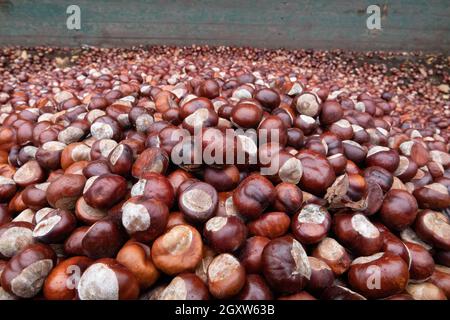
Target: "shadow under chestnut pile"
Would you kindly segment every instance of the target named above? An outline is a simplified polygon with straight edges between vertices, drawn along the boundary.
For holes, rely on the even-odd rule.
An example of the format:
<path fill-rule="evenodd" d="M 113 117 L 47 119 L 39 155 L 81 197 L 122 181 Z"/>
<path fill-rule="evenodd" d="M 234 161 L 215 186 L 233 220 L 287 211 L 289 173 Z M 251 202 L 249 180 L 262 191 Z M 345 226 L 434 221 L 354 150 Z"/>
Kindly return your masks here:
<path fill-rule="evenodd" d="M 319 51 L 294 51 L 220 47 L 105 49 L 90 48 L 60 49 L 40 48 L 0 48 L 0 299 L 302 299 L 450 299 L 450 160 L 449 57 L 411 53 Z M 244 149 L 244 162 L 222 165 L 220 161 L 211 163 L 173 162 L 173 151 L 193 159 L 193 147 L 181 141 L 183 131 L 193 140 L 199 126 L 201 150 L 214 146 L 225 152 L 218 159 L 223 161 L 230 150 Z M 239 132 L 229 140 L 224 131 L 234 129 L 276 130 L 278 137 L 260 145 Z M 260 170 L 275 163 L 274 158 L 280 159 L 271 175 L 262 175 Z"/>

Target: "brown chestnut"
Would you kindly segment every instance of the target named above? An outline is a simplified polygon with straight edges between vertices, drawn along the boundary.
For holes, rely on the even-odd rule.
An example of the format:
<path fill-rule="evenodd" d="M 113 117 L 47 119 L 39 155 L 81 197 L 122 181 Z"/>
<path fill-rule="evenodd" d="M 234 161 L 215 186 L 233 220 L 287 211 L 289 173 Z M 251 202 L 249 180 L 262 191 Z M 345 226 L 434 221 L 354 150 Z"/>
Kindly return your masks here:
<path fill-rule="evenodd" d="M 117 261 L 124 266 L 133 273 L 137 280 L 141 289 L 146 289 L 153 285 L 158 279 L 160 275 L 160 273 L 156 268 L 152 260 L 151 255 L 150 247 L 144 244 L 138 242 L 132 241 L 128 241 L 119 251 L 116 258 Z"/>
<path fill-rule="evenodd" d="M 105 258 L 96 261 L 86 269 L 79 280 L 77 288 L 78 296 L 80 300 L 130 300 L 137 299 L 139 295 L 139 284 L 132 272 L 112 258 Z"/>
<path fill-rule="evenodd" d="M 209 300 L 209 295 L 208 288 L 199 277 L 192 273 L 183 273 L 172 279 L 172 280 L 159 295 L 158 300 Z"/>
<path fill-rule="evenodd" d="M 327 237 L 320 242 L 312 252 L 313 257 L 317 258 L 322 260 L 329 265 L 335 275 L 339 276 L 347 271 L 351 263 L 351 259 L 348 253 L 343 246 L 338 243 L 335 239 Z"/>
<path fill-rule="evenodd" d="M 307 255 L 301 244 L 291 236 L 284 236 L 270 241 L 265 247 L 262 254 L 262 263 L 263 273 L 265 278 L 273 289 L 281 293 L 293 293 L 301 291 L 305 287 L 311 276 L 311 269 Z"/>
<path fill-rule="evenodd" d="M 252 219 L 258 218 L 267 207 L 272 204 L 275 198 L 275 189 L 270 181 L 266 178 L 258 174 L 252 174 L 243 180 L 233 192 L 233 202 L 240 214 L 247 218 Z"/>
<path fill-rule="evenodd" d="M 167 224 L 169 213 L 169 211 L 166 205 L 160 201 L 152 199 L 147 199 L 142 196 L 137 196 L 129 199 L 123 204 L 121 209 L 122 211 L 121 220 L 122 224 L 129 235 L 138 242 L 149 243 L 161 234 L 162 234 Z"/>
<path fill-rule="evenodd" d="M 127 191 L 127 184 L 125 178 L 119 175 L 111 174 L 106 174 L 99 176 L 94 176 L 88 179 L 84 188 L 83 192 L 83 196 L 86 203 L 90 206 L 97 209 L 106 209 L 111 207 L 122 200 L 125 195 Z"/>
<path fill-rule="evenodd" d="M 163 272 L 170 275 L 179 274 L 177 273 L 193 271 L 202 259 L 203 245 L 201 236 L 196 229 L 188 225 L 176 225 L 155 240 L 151 248 L 152 259 L 156 267 Z"/>
<path fill-rule="evenodd" d="M 380 251 L 383 244 L 383 240 L 381 235 L 377 228 L 363 215 L 358 213 L 354 214 L 346 213 L 340 213 L 333 216 L 333 230 L 339 240 L 348 248 L 356 254 L 365 256 L 374 254 Z"/>
<path fill-rule="evenodd" d="M 386 195 L 383 201 L 380 212 L 380 216 L 384 224 L 390 228 L 399 231 L 403 230 L 411 225 L 415 220 L 417 215 L 417 211 L 418 207 L 416 199 L 408 192 L 403 190 L 391 189 Z"/>
<path fill-rule="evenodd" d="M 306 204 L 292 219 L 291 229 L 294 236 L 297 240 L 304 244 L 312 244 L 317 243 L 324 239 L 331 227 L 331 217 L 326 208 L 315 204 Z"/>
<path fill-rule="evenodd" d="M 39 241 L 45 243 L 58 243 L 65 240 L 72 232 L 76 226 L 76 219 L 74 215 L 69 211 L 61 209 L 55 209 L 48 213 L 41 219 L 39 221 L 34 228 L 33 233 L 33 237 Z"/>
<path fill-rule="evenodd" d="M 351 287 L 356 291 L 368 298 L 375 299 L 385 298 L 392 295 L 402 293 L 405 289 L 409 279 L 408 266 L 404 260 L 400 257 L 392 254 L 380 252 L 370 256 L 357 258 L 351 264 L 348 274 L 348 280 Z"/>
<path fill-rule="evenodd" d="M 74 300 L 77 296 L 77 285 L 82 273 L 91 265 L 93 261 L 87 257 L 79 256 L 75 256 L 67 259 L 59 263 L 50 273 L 44 282 L 43 293 L 46 300 Z"/>
<path fill-rule="evenodd" d="M 230 298 L 237 294 L 244 287 L 246 275 L 244 267 L 241 264 L 233 255 L 227 253 L 223 253 L 214 258 L 209 265 L 207 273 L 208 277 L 208 286 L 209 290 L 214 297 L 221 299 L 225 299 Z"/>
<path fill-rule="evenodd" d="M 213 249 L 219 253 L 232 252 L 238 249 L 244 244 L 247 234 L 247 229 L 241 219 L 235 216 L 225 217 L 216 216 L 210 219 L 205 223 L 203 234 L 205 238 Z"/>
<path fill-rule="evenodd" d="M 209 184 L 202 182 L 195 182 L 180 193 L 178 202 L 178 206 L 185 216 L 187 220 L 198 223 L 204 222 L 211 218 L 217 208 L 218 202 L 218 195 L 216 190 Z"/>
<path fill-rule="evenodd" d="M 56 254 L 50 246 L 43 244 L 30 244 L 8 261 L 1 275 L 1 286 L 5 291 L 22 298 L 30 298 L 36 296 L 44 285 L 44 281 L 51 271 L 56 265 Z"/>

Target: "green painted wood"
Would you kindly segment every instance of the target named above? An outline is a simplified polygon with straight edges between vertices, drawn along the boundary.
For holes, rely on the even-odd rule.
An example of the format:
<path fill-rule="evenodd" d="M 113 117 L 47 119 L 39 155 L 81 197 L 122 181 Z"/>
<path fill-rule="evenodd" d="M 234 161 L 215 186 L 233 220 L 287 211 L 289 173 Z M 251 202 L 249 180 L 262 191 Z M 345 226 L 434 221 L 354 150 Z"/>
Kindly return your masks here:
<path fill-rule="evenodd" d="M 299 48 L 312 48 L 323 49 L 338 48 L 358 50 L 403 50 L 450 51 L 450 0 L 388 0 L 378 2 L 365 0 L 331 1 L 320 0 L 300 1 L 286 0 L 277 2 L 272 0 L 231 0 L 227 1 L 203 0 L 184 1 L 180 0 L 124 1 L 110 0 L 88 1 L 44 0 L 40 1 L 24 0 L 0 0 L 0 45 L 43 45 L 78 46 L 83 44 L 103 46 L 126 46 L 144 44 L 190 45 L 196 44 Z M 378 4 L 383 8 L 382 30 L 367 30 L 366 25 L 366 7 L 371 4 Z M 81 30 L 67 30 L 66 25 L 66 7 L 76 3 L 81 9 Z"/>

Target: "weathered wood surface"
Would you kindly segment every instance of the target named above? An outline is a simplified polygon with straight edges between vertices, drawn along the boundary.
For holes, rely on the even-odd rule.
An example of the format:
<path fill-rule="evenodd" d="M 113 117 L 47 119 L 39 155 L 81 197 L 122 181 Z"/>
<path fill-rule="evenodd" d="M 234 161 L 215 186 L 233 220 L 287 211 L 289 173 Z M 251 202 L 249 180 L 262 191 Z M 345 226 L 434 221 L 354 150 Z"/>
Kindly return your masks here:
<path fill-rule="evenodd" d="M 0 0 L 0 45 L 43 45 L 76 46 L 84 44 L 104 46 L 128 46 L 142 44 L 192 45 L 196 44 L 299 48 L 312 48 L 321 49 L 338 48 L 358 50 L 401 50 L 450 51 L 450 0 L 386 0 L 382 1 L 364 0 L 331 1 L 319 0 L 300 1 L 286 0 L 282 1 L 266 0 L 190 0 L 154 0 L 150 1 L 84 0 Z M 382 30 L 368 30 L 366 26 L 366 7 L 371 4 L 378 4 L 382 9 Z M 66 26 L 66 7 L 76 3 L 81 9 L 81 30 L 68 30 Z"/>

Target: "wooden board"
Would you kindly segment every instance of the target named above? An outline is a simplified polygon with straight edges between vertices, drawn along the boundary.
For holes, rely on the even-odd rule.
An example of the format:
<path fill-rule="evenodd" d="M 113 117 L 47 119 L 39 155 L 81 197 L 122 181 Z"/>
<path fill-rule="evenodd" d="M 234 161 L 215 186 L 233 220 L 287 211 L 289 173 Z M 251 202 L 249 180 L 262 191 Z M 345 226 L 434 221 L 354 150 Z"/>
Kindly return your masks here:
<path fill-rule="evenodd" d="M 41 45 L 78 46 L 84 44 L 100 46 L 121 46 L 161 44 L 176 45 L 187 45 L 198 44 L 243 46 L 328 49 L 337 48 L 356 50 L 399 50 L 450 51 L 450 0 L 388 0 L 378 2 L 361 0 L 334 1 L 316 0 L 304 1 L 242 0 L 195 0 L 189 1 L 175 0 L 129 1 L 105 0 L 69 0 L 0 0 L 0 45 L 23 45 L 28 46 Z M 366 7 L 371 4 L 378 4 L 382 9 L 382 30 L 368 30 L 366 26 Z M 81 30 L 68 30 L 66 26 L 67 6 L 77 4 L 81 10 Z"/>

